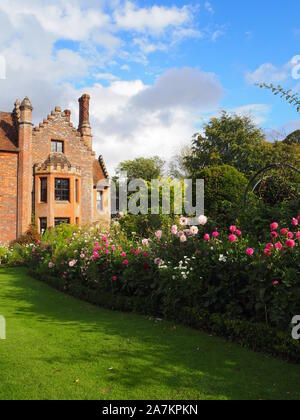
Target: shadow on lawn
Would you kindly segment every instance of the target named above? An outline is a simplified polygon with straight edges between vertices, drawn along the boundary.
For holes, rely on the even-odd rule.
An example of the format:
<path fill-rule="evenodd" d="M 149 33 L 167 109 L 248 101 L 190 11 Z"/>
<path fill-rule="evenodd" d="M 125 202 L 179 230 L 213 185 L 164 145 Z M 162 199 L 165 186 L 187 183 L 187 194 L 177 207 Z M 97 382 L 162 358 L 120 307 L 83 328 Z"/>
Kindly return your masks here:
<path fill-rule="evenodd" d="M 268 360 L 268 366 L 263 364 L 266 357 L 246 351 L 220 339 L 207 336 L 197 331 L 175 326 L 171 323 L 150 321 L 145 317 L 103 310 L 60 293 L 28 277 L 22 268 L 12 270 L 1 270 L 0 277 L 4 275 L 10 278 L 5 292 L 0 290 L 0 299 L 7 299 L 13 302 L 13 310 L 16 315 L 33 321 L 33 328 L 36 323 L 44 323 L 49 332 L 49 341 L 55 343 L 57 331 L 63 328 L 66 333 L 66 342 L 59 343 L 65 347 L 63 352 L 52 355 L 45 354 L 42 360 L 50 364 L 70 365 L 81 362 L 91 364 L 98 360 L 106 360 L 116 369 L 111 372 L 106 372 L 108 382 L 120 384 L 137 390 L 142 386 L 159 387 L 163 385 L 170 389 L 171 398 L 177 399 L 184 391 L 187 399 L 190 391 L 195 398 L 195 389 L 200 395 L 213 398 L 224 397 L 232 399 L 249 398 L 271 398 L 276 388 L 273 383 L 281 377 L 272 378 L 272 373 L 285 363 L 274 360 Z M 260 386 L 260 382 L 264 382 L 264 395 L 258 395 Z M 66 352 L 68 334 L 72 341 L 72 345 Z M 152 397 L 158 399 L 162 397 L 158 390 Z M 83 340 L 86 345 L 82 345 Z"/>

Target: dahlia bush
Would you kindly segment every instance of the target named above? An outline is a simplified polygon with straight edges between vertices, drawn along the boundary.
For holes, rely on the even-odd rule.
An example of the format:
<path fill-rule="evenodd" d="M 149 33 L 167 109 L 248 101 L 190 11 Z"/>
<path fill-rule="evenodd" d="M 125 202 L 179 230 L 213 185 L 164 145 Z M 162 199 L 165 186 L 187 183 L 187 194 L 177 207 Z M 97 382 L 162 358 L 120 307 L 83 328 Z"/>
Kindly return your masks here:
<path fill-rule="evenodd" d="M 62 226 L 46 234 L 42 240 L 18 250 L 18 259 L 27 264 L 38 274 L 39 278 L 56 277 L 65 291 L 75 287 L 87 293 L 101 294 L 112 293 L 114 297 L 120 296 L 142 298 L 150 302 L 157 315 L 173 315 L 179 306 L 189 308 L 200 307 L 212 313 L 219 313 L 232 319 L 245 319 L 257 322 L 264 322 L 271 326 L 287 330 L 294 315 L 300 313 L 300 216 L 293 218 L 288 226 L 281 226 L 275 221 L 270 224 L 269 235 L 264 243 L 250 243 L 246 235 L 239 226 L 229 226 L 227 231 L 208 228 L 208 219 L 203 215 L 199 219 L 199 226 L 190 226 L 187 218 L 181 217 L 176 224 L 164 230 L 158 230 L 151 238 L 144 238 L 133 232 L 130 238 L 124 235 L 118 223 L 114 223 L 110 232 L 105 234 L 94 228 L 85 229 L 67 226 Z M 0 264 L 12 263 L 12 254 L 16 250 L 0 248 Z"/>

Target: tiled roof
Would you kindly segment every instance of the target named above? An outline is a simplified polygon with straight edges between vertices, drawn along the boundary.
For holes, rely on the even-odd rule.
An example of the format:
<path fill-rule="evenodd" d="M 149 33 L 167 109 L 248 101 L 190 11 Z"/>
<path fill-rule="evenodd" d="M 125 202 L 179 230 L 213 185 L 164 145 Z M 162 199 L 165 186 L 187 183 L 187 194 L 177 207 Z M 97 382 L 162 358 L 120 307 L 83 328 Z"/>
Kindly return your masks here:
<path fill-rule="evenodd" d="M 13 117 L 14 116 L 10 113 L 0 112 L 0 150 L 3 151 L 17 151 L 18 143 L 18 137 L 17 130 L 14 124 Z"/>
<path fill-rule="evenodd" d="M 102 156 L 99 156 L 99 160 L 94 160 L 93 167 L 93 173 L 94 185 L 97 185 L 98 182 L 104 179 L 108 179 L 109 177 L 108 171 L 107 170 Z"/>

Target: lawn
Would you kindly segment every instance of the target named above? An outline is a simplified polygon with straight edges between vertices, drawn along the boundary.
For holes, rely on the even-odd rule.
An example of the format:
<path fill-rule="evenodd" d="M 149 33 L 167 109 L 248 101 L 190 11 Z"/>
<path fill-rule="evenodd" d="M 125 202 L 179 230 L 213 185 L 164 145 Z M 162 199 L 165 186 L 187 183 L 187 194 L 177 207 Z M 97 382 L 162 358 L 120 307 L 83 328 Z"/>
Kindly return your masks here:
<path fill-rule="evenodd" d="M 269 358 L 252 352 L 218 338 L 164 321 L 152 320 L 142 316 L 107 311 L 64 295 L 29 277 L 24 269 L 0 269 L 0 314 L 7 318 L 7 340 L 0 340 L 0 399 L 228 399 L 300 399 L 300 366 Z"/>

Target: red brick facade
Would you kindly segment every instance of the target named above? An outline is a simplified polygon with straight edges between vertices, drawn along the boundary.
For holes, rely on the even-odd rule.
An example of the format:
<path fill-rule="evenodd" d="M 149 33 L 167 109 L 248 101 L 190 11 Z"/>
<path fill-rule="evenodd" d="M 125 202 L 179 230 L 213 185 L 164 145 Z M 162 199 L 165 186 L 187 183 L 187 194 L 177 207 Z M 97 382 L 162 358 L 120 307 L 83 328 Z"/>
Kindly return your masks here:
<path fill-rule="evenodd" d="M 58 107 L 37 127 L 32 126 L 32 107 L 29 99 L 25 98 L 21 105 L 18 100 L 12 113 L 0 113 L 0 243 L 7 243 L 25 233 L 34 217 L 39 229 L 49 228 L 63 220 L 73 224 L 107 223 L 110 219 L 110 202 L 109 179 L 102 156 L 97 161 L 92 150 L 92 136 L 89 118 L 89 95 L 83 95 L 79 100 L 79 126 L 77 130 L 71 122 L 71 114 L 69 110 L 63 111 Z"/>

